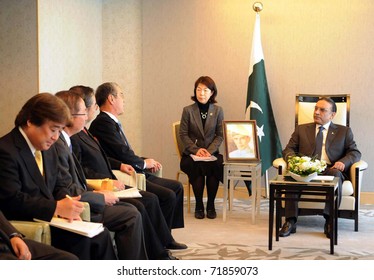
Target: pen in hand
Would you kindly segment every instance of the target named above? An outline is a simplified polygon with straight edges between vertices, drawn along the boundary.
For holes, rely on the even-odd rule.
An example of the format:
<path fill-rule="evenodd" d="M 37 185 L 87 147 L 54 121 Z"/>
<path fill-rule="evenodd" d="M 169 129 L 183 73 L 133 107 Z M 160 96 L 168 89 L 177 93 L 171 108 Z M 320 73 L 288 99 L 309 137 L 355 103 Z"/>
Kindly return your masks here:
<path fill-rule="evenodd" d="M 75 206 L 76 207 L 78 206 L 79 212 L 80 213 L 82 213 L 84 209 L 84 207 L 82 203 L 80 201 L 79 203 L 80 196 L 78 196 L 78 199 L 75 199 L 70 196 L 71 195 L 66 194 L 66 198 L 67 198 L 72 201 L 76 200 L 79 204 L 79 206 L 74 202 L 73 203 Z M 77 220 L 81 220 L 80 216 L 79 218 L 78 216 Z M 69 220 L 71 221 L 70 218 Z"/>

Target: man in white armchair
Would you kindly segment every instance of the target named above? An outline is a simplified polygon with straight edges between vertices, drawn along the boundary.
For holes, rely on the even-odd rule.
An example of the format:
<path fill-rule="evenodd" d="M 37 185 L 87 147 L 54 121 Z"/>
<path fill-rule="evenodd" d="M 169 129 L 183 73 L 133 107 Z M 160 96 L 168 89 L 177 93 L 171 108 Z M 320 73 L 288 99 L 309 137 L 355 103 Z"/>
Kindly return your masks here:
<path fill-rule="evenodd" d="M 352 131 L 349 127 L 335 124 L 332 122 L 337 110 L 336 103 L 330 98 L 324 97 L 319 99 L 315 106 L 313 118 L 315 122 L 299 125 L 297 126 L 290 139 L 286 147 L 282 152 L 283 158 L 287 161 L 288 157 L 296 154 L 300 155 L 317 157 L 327 162 L 327 167 L 323 173 L 325 175 L 332 175 L 340 178 L 338 189 L 338 204 L 340 204 L 342 191 L 342 183 L 349 175 L 349 170 L 352 164 L 360 160 L 361 154 L 355 143 Z M 284 237 L 296 232 L 296 224 L 298 216 L 298 201 L 285 200 L 285 214 L 286 220 L 280 231 L 279 236 Z M 330 237 L 329 218 L 328 205 L 326 204 L 323 214 L 326 220 L 324 228 L 324 232 L 329 239 Z M 299 194 L 288 194 L 289 197 L 295 196 L 299 196 Z"/>

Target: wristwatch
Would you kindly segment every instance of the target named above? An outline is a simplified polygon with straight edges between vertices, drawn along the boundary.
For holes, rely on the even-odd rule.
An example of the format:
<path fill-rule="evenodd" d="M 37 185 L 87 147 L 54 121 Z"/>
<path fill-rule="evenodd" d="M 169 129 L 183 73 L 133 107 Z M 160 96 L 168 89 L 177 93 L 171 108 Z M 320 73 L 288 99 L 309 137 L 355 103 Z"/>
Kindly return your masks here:
<path fill-rule="evenodd" d="M 12 239 L 14 237 L 18 237 L 22 239 L 25 237 L 21 234 L 19 233 L 11 233 L 13 234 L 9 235 L 9 239 Z"/>

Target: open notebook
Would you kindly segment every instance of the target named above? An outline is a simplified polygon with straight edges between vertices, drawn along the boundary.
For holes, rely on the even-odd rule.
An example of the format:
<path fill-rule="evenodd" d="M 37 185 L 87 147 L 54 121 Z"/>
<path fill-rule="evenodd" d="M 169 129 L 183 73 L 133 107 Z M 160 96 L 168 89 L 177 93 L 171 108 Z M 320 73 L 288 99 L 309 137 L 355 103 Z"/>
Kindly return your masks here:
<path fill-rule="evenodd" d="M 123 189 L 125 190 L 115 191 L 113 192 L 116 197 L 121 198 L 135 198 L 142 197 L 142 196 L 139 191 L 136 187 L 130 187 L 132 188 Z"/>

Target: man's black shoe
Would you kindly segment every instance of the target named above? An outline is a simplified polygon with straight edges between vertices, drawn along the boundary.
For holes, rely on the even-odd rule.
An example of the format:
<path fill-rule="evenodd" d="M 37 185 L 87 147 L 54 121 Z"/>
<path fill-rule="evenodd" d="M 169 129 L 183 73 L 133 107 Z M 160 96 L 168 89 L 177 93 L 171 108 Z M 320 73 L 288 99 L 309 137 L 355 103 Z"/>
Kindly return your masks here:
<path fill-rule="evenodd" d="M 181 250 L 189 248 L 187 246 L 187 245 L 180 243 L 179 243 L 174 240 L 171 243 L 166 246 L 167 249 L 172 250 Z"/>
<path fill-rule="evenodd" d="M 296 233 L 296 223 L 293 223 L 289 221 L 286 221 L 283 225 L 279 233 L 279 236 L 282 237 L 286 237 L 290 235 L 292 233 Z"/>
<path fill-rule="evenodd" d="M 172 255 L 170 251 L 166 250 L 168 251 L 166 251 L 157 259 L 162 260 L 179 260 L 178 258 Z"/>

